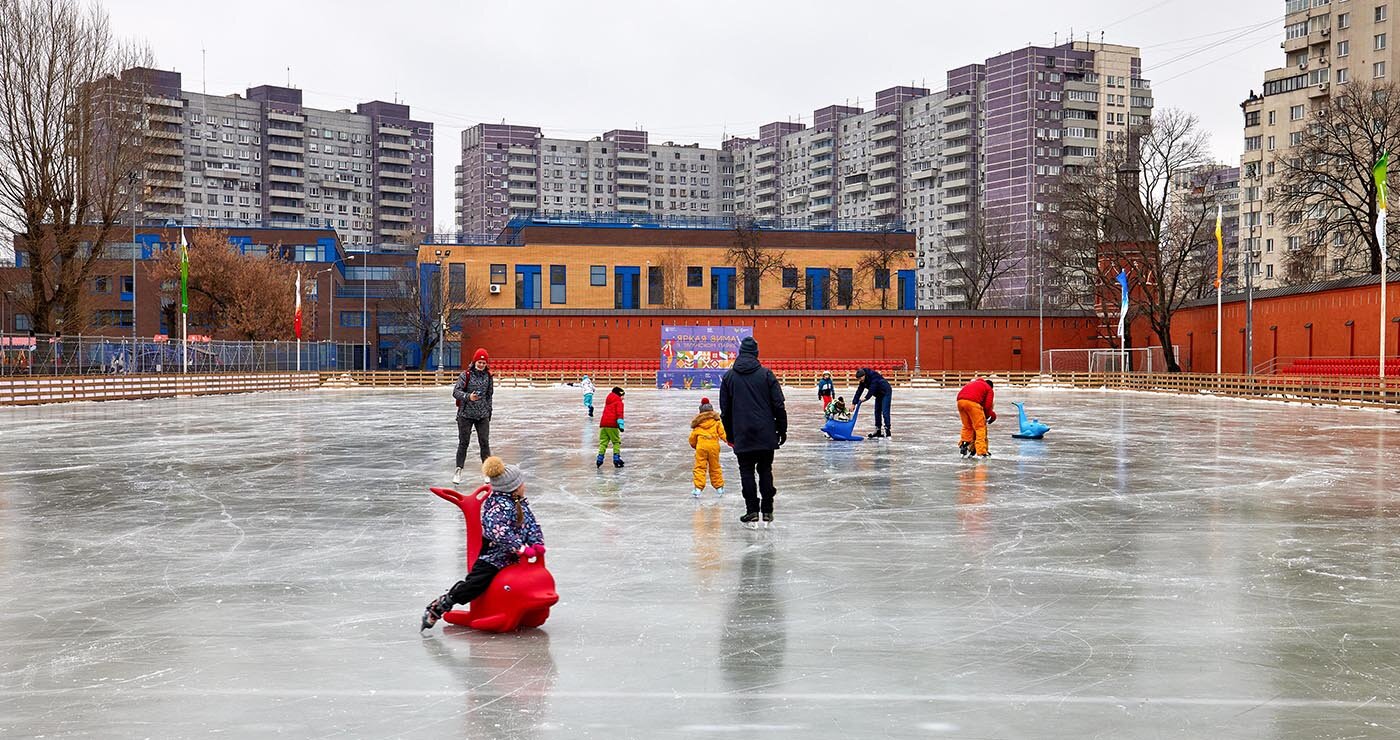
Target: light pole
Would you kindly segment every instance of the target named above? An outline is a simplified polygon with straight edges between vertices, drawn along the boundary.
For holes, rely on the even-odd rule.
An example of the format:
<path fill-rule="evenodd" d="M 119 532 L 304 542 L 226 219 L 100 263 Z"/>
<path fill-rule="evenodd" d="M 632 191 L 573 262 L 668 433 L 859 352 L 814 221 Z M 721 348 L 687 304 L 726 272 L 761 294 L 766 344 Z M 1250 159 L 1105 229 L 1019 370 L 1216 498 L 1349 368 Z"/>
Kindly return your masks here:
<path fill-rule="evenodd" d="M 369 360 L 370 355 L 367 337 L 368 316 L 367 305 L 367 287 L 368 265 L 367 263 L 361 266 L 362 282 L 362 314 L 361 318 L 362 330 L 363 370 L 366 372 L 370 371 Z"/>
<path fill-rule="evenodd" d="M 1257 244 L 1254 235 L 1256 226 L 1252 218 L 1250 228 L 1250 239 L 1245 254 L 1246 290 L 1246 318 L 1245 325 L 1246 341 L 1245 372 L 1250 375 L 1254 374 L 1252 328 L 1253 330 L 1253 253 Z"/>
<path fill-rule="evenodd" d="M 438 282 L 439 334 L 437 348 L 439 357 L 437 365 L 437 372 L 443 372 L 446 347 L 446 321 L 447 305 L 444 281 L 444 273 L 442 269 L 443 262 L 440 258 L 435 261 L 439 271 Z"/>
<path fill-rule="evenodd" d="M 137 174 L 134 169 L 128 176 L 129 193 L 131 200 L 131 243 L 132 315 L 132 341 L 131 360 L 129 364 L 129 372 L 136 372 L 135 367 L 136 362 L 138 334 L 137 325 L 137 252 L 139 248 L 136 235 L 136 190 Z"/>

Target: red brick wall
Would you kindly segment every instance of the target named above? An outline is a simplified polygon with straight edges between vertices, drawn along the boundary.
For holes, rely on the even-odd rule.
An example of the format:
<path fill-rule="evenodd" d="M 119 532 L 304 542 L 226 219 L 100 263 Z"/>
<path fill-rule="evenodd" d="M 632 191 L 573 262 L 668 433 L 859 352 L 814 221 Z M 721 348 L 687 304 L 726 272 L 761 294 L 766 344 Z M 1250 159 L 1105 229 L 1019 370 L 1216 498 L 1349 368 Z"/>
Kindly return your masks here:
<path fill-rule="evenodd" d="M 851 315 L 807 312 L 747 314 L 740 312 L 676 316 L 648 313 L 611 314 L 565 313 L 523 313 L 486 316 L 468 323 L 462 349 L 465 363 L 477 346 L 485 346 L 493 356 L 503 358 L 575 358 L 658 359 L 662 325 L 752 325 L 762 357 L 792 359 L 904 359 L 911 368 L 915 365 L 915 330 L 913 314 Z M 1038 328 L 1036 315 L 939 315 L 918 317 L 918 365 L 924 371 L 1034 371 L 1038 369 Z M 1087 317 L 1046 319 L 1046 347 L 1096 347 L 1097 320 Z"/>
<path fill-rule="evenodd" d="M 1276 357 L 1377 356 L 1379 349 L 1379 283 L 1269 298 L 1257 298 L 1254 302 L 1254 362 L 1257 366 Z M 1183 356 L 1192 358 L 1192 366 L 1182 368 L 1199 372 L 1215 372 L 1216 307 L 1212 304 L 1187 309 L 1178 313 L 1173 323 L 1173 340 L 1181 347 Z M 1244 350 L 1245 302 L 1232 300 L 1223 306 L 1222 372 L 1237 373 L 1244 371 Z M 1400 324 L 1388 321 L 1387 356 L 1396 356 L 1400 346 Z M 1392 282 L 1388 287 L 1388 310 L 1392 320 L 1400 313 L 1400 283 Z"/>

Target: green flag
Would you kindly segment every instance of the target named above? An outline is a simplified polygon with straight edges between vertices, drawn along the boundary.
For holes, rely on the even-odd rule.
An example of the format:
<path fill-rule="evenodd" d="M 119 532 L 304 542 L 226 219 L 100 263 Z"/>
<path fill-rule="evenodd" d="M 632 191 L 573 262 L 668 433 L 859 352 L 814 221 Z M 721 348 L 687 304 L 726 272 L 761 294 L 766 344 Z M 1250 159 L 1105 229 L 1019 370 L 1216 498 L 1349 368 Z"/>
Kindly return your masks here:
<path fill-rule="evenodd" d="M 1387 210 L 1387 202 L 1388 188 L 1387 184 L 1388 170 L 1388 152 L 1384 152 L 1374 166 L 1373 171 L 1373 176 L 1376 187 L 1377 195 L 1377 205 L 1379 210 L 1383 212 Z"/>
<path fill-rule="evenodd" d="M 180 276 L 181 314 L 188 314 L 189 303 L 188 298 L 188 273 L 189 269 L 188 252 L 188 246 L 184 230 L 182 227 L 180 236 L 181 240 L 180 245 Z"/>

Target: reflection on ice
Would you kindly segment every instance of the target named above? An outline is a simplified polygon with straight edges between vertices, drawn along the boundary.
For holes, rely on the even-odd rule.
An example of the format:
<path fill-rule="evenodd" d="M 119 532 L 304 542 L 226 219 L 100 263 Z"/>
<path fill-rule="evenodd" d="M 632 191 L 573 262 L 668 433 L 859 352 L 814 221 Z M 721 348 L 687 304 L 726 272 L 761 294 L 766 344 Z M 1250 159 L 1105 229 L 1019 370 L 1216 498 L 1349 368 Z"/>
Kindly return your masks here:
<path fill-rule="evenodd" d="M 808 389 L 791 392 L 792 438 L 778 454 L 776 528 L 754 532 L 739 526 L 740 496 L 692 501 L 686 431 L 700 392 L 629 392 L 626 469 L 593 468 L 596 432 L 572 389 L 500 390 L 492 446 L 525 469 L 533 508 L 541 519 L 561 600 L 542 631 L 490 636 L 449 628 L 423 639 L 415 629 L 423 604 L 462 569 L 461 515 L 426 491 L 451 477 L 454 432 L 448 391 L 337 391 L 4 409 L 0 421 L 0 735 L 249 736 L 653 737 L 736 734 L 800 737 L 1389 737 L 1400 724 L 1400 648 L 1393 617 L 1400 605 L 1395 525 L 1400 516 L 1399 418 L 1392 414 L 1147 394 L 998 388 L 998 402 L 1023 401 L 1055 429 L 1042 441 L 1011 440 L 1014 423 L 992 427 L 992 460 L 960 460 L 952 392 L 895 391 L 895 441 L 826 442 Z"/>

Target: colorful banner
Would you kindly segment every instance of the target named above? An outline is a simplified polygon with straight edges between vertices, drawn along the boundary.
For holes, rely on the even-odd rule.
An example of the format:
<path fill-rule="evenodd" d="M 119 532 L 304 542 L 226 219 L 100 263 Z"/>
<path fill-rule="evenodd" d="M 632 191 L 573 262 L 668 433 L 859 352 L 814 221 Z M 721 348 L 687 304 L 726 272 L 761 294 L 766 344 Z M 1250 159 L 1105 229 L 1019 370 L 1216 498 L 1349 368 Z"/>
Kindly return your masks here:
<path fill-rule="evenodd" d="M 751 326 L 662 326 L 661 331 L 661 349 L 660 370 L 657 375 L 657 388 L 696 389 L 717 389 L 724 374 L 737 358 L 741 340 L 754 334 Z"/>

